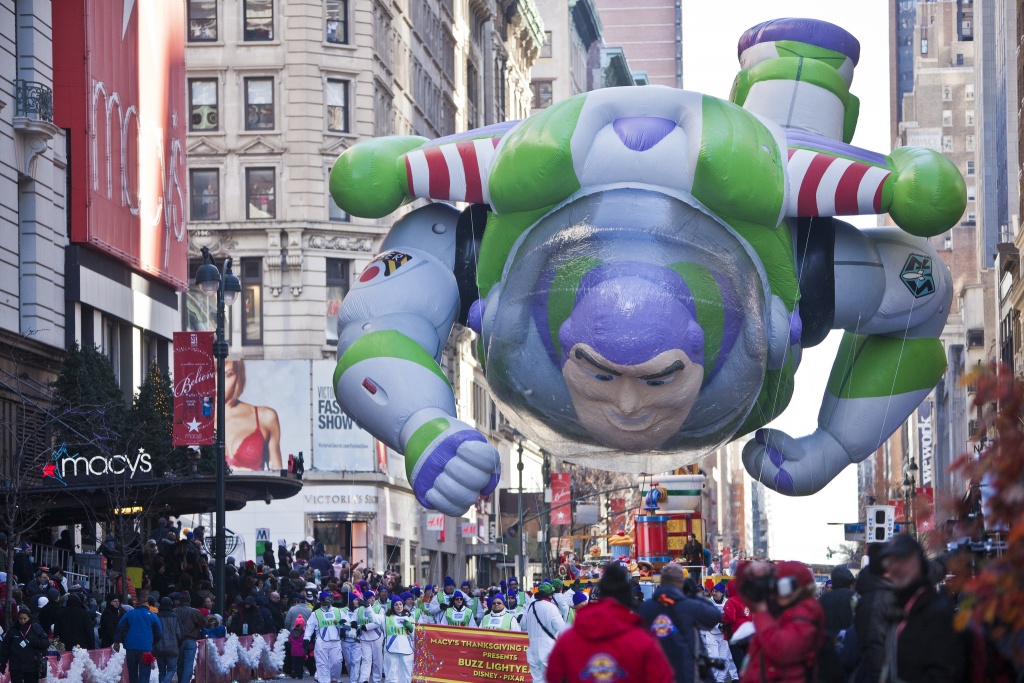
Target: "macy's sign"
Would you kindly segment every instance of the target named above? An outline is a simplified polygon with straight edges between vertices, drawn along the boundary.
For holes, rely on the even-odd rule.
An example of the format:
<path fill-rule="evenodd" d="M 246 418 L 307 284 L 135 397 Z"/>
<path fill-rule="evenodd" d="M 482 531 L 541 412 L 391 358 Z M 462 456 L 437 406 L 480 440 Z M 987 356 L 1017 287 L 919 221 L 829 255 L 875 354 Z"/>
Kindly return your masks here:
<path fill-rule="evenodd" d="M 116 475 L 126 475 L 133 480 L 137 474 L 146 474 L 152 471 L 151 455 L 140 448 L 135 455 L 130 454 L 107 456 L 102 455 L 84 456 L 78 454 L 72 455 L 68 453 L 65 443 L 54 451 L 53 458 L 42 467 L 42 479 L 52 478 L 66 487 L 68 477 Z"/>

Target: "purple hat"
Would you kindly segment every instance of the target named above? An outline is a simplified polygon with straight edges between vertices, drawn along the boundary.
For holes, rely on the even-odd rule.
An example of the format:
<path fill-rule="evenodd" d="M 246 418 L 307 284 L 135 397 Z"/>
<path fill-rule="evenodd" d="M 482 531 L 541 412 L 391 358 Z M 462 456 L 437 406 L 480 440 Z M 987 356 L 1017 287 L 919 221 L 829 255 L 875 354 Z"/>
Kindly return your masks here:
<path fill-rule="evenodd" d="M 682 349 L 694 363 L 704 366 L 704 333 L 696 318 L 696 308 L 689 288 L 680 275 L 665 267 L 636 262 L 616 262 L 595 267 L 584 276 L 577 291 L 572 313 L 559 329 L 559 340 L 562 352 L 561 365 L 568 361 L 571 349 L 577 344 L 586 344 L 613 363 L 630 366 L 645 362 L 668 350 Z"/>
<path fill-rule="evenodd" d="M 395 597 L 391 602 L 392 607 L 394 609 L 395 605 L 402 604 L 404 607 L 404 600 L 399 597 Z"/>
<path fill-rule="evenodd" d="M 460 591 L 456 590 L 457 591 L 454 591 L 451 597 L 452 600 L 457 599 L 461 599 L 464 601 L 466 600 L 466 596 Z"/>
<path fill-rule="evenodd" d="M 368 589 L 366 589 L 363 593 L 364 600 L 365 599 L 367 599 L 376 597 L 376 595 L 372 590 Z"/>
<path fill-rule="evenodd" d="M 582 591 L 575 591 L 572 598 L 572 605 L 577 606 L 588 601 L 588 596 Z"/>
<path fill-rule="evenodd" d="M 435 588 L 433 584 L 427 584 L 424 588 L 424 590 L 428 590 L 433 591 L 435 590 Z"/>
<path fill-rule="evenodd" d="M 454 586 L 455 584 L 454 580 L 449 576 L 445 576 L 443 580 L 443 584 L 445 587 L 450 586 L 448 585 Z"/>

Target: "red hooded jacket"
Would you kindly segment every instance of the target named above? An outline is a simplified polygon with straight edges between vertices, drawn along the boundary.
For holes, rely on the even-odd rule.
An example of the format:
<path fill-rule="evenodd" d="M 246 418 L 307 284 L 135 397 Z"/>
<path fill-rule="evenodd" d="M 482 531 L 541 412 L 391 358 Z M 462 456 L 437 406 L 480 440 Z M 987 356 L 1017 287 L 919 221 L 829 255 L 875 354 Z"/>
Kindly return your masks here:
<path fill-rule="evenodd" d="M 823 609 L 814 597 L 807 597 L 788 608 L 777 618 L 768 612 L 756 613 L 753 618 L 756 631 L 750 646 L 741 683 L 761 683 L 765 682 L 802 683 L 808 680 L 807 672 L 814 669 L 818 652 L 825 639 L 825 617 Z"/>
<path fill-rule="evenodd" d="M 727 639 L 731 639 L 736 630 L 743 624 L 749 622 L 752 618 L 750 610 L 737 593 L 736 581 L 733 579 L 728 582 L 726 586 L 726 593 L 728 598 L 723 608 L 722 622 L 725 628 L 723 631 Z"/>
<path fill-rule="evenodd" d="M 613 599 L 605 599 L 579 610 L 574 625 L 559 636 L 549 657 L 546 674 L 547 683 L 674 683 L 675 675 L 659 643 L 643 626 L 640 617 Z"/>

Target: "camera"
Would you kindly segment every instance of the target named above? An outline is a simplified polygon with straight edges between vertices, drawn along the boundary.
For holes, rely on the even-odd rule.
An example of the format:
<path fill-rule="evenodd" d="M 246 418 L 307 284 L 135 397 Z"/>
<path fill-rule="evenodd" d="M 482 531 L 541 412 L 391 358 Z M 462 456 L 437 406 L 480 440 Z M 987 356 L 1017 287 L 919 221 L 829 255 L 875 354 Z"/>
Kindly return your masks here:
<path fill-rule="evenodd" d="M 700 678 L 703 679 L 709 674 L 711 670 L 726 670 L 726 660 L 719 658 L 714 658 L 702 653 L 697 656 L 697 665 Z"/>
<path fill-rule="evenodd" d="M 777 589 L 777 583 L 774 574 L 772 573 L 766 575 L 750 576 L 745 579 L 740 585 L 740 595 L 751 603 L 765 602 L 776 595 Z"/>

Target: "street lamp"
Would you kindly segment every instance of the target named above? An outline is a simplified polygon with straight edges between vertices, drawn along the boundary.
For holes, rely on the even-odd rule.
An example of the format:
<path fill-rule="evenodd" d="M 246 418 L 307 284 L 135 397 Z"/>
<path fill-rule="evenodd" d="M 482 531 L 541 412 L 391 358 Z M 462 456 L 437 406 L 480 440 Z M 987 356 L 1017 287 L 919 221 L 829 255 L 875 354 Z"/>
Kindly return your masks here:
<path fill-rule="evenodd" d="M 217 419 L 215 449 L 216 465 L 216 499 L 215 556 L 216 562 L 215 595 L 216 608 L 220 614 L 225 614 L 226 552 L 225 525 L 226 510 L 225 495 L 225 362 L 230 348 L 224 334 L 225 307 L 233 304 L 241 291 L 240 281 L 232 272 L 232 258 L 225 259 L 222 273 L 215 264 L 208 248 L 204 246 L 201 251 L 204 261 L 196 273 L 196 284 L 207 297 L 216 296 L 217 310 L 214 356 L 217 360 Z"/>
<path fill-rule="evenodd" d="M 916 494 L 916 473 L 919 468 L 912 456 L 911 458 L 902 484 L 904 494 L 905 512 L 904 512 L 906 523 L 912 527 L 915 539 L 917 538 L 916 519 L 914 512 L 914 502 Z"/>

